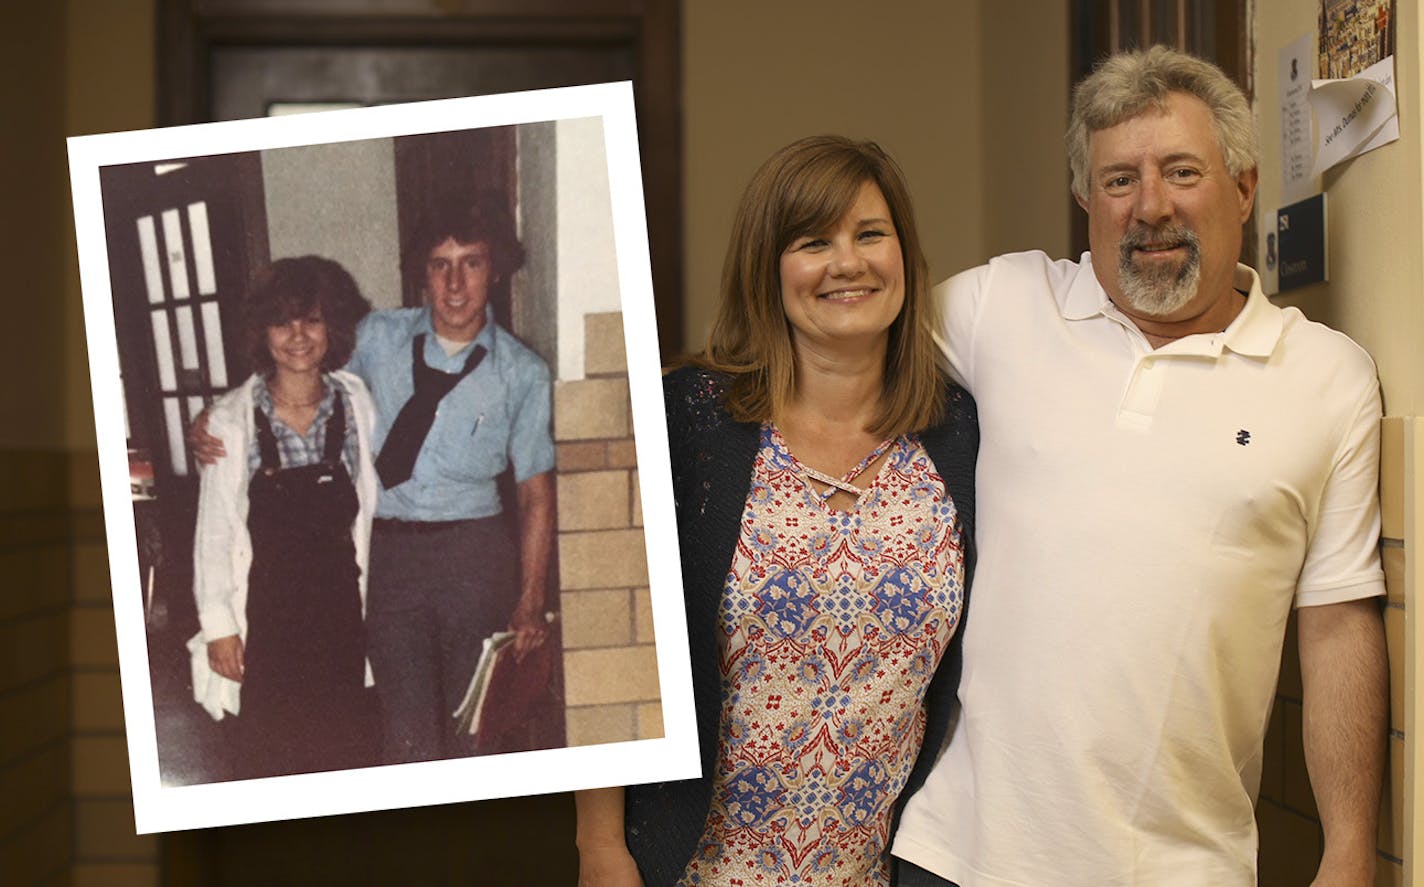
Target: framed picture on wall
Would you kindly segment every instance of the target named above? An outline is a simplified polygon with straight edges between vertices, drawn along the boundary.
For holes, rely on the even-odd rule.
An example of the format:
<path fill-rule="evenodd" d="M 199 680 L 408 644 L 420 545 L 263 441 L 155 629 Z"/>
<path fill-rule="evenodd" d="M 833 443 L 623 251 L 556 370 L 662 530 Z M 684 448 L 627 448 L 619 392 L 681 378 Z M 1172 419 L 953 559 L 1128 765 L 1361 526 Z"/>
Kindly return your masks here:
<path fill-rule="evenodd" d="M 611 84 L 339 110 L 69 139 L 69 154 L 137 830 L 153 832 L 532 794 L 693 777 L 698 766 L 647 243 L 631 85 Z"/>

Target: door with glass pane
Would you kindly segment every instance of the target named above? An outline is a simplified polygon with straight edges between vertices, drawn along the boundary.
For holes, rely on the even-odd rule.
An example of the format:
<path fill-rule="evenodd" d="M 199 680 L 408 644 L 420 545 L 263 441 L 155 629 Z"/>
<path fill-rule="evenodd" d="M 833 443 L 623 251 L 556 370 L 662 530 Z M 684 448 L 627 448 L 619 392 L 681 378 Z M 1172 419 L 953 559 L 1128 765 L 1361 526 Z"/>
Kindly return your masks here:
<path fill-rule="evenodd" d="M 255 153 L 106 168 L 102 174 L 107 228 L 110 240 L 111 274 L 131 447 L 146 449 L 152 459 L 156 494 L 172 493 L 193 478 L 194 467 L 183 443 L 183 431 L 196 413 L 246 375 L 245 361 L 231 327 L 247 277 L 253 249 L 265 250 L 266 236 L 253 236 L 261 225 L 260 159 Z M 250 181 L 255 200 L 244 201 L 233 193 L 244 179 Z"/>
<path fill-rule="evenodd" d="M 236 322 L 250 270 L 265 262 L 268 247 L 262 197 L 260 155 L 248 153 L 109 167 L 101 171 L 111 282 L 130 455 L 131 484 L 153 664 L 182 655 L 182 642 L 197 629 L 192 594 L 192 545 L 197 493 L 197 469 L 183 438 L 195 415 L 249 373 Z M 155 668 L 155 673 L 182 673 L 182 669 Z"/>

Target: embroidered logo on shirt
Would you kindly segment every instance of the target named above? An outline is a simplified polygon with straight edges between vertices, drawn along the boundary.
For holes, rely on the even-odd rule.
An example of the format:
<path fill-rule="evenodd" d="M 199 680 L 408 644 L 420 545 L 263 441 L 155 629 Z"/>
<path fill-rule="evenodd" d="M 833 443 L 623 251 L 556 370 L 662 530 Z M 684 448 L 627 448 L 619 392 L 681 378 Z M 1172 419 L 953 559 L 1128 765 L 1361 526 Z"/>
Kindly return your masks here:
<path fill-rule="evenodd" d="M 1250 442 L 1251 433 L 1243 428 L 1236 433 L 1236 442 L 1242 446 L 1247 446 Z"/>

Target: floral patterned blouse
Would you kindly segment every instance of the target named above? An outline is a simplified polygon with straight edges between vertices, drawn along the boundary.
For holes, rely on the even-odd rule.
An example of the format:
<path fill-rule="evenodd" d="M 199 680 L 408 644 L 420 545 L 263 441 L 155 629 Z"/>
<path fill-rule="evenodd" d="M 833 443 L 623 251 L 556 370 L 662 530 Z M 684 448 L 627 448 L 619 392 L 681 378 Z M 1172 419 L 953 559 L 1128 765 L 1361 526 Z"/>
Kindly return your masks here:
<path fill-rule="evenodd" d="M 955 508 L 927 453 L 913 434 L 887 441 L 841 480 L 848 483 L 887 450 L 886 462 L 847 511 L 832 509 L 807 477 L 825 478 L 797 461 L 773 425 L 764 425 L 739 538 L 721 604 L 720 666 L 723 704 L 720 743 L 711 810 L 696 854 L 685 870 L 681 885 L 846 885 L 889 884 L 887 849 L 893 807 L 919 752 L 924 726 L 923 699 L 929 682 L 957 626 L 963 599 L 963 566 Z"/>

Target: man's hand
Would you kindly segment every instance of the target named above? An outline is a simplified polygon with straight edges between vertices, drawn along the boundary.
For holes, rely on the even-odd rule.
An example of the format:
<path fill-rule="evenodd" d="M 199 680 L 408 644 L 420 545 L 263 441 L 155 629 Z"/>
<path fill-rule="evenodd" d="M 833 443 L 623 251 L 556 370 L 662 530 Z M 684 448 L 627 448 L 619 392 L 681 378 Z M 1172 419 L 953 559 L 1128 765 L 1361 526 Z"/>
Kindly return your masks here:
<path fill-rule="evenodd" d="M 238 635 L 235 634 L 209 641 L 207 645 L 209 665 L 216 672 L 224 677 L 240 683 L 245 669 L 243 645 Z"/>
<path fill-rule="evenodd" d="M 208 412 L 205 408 L 195 417 L 186 434 L 186 439 L 193 456 L 199 464 L 206 466 L 213 465 L 226 455 L 222 440 L 207 433 Z"/>
<path fill-rule="evenodd" d="M 510 629 L 516 633 L 514 644 L 516 658 L 521 658 L 529 651 L 543 644 L 548 636 L 549 628 L 544 616 L 542 601 L 536 600 L 526 596 L 521 598 L 520 602 L 511 618 Z"/>

